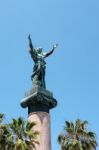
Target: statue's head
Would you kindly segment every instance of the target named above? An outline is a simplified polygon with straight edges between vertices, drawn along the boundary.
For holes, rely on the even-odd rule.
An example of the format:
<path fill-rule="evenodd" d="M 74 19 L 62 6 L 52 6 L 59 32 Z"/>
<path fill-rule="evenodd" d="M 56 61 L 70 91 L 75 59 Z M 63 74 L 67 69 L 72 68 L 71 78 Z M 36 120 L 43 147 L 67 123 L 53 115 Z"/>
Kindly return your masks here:
<path fill-rule="evenodd" d="M 37 53 L 42 53 L 42 47 L 38 47 L 40 48 L 37 48 Z"/>

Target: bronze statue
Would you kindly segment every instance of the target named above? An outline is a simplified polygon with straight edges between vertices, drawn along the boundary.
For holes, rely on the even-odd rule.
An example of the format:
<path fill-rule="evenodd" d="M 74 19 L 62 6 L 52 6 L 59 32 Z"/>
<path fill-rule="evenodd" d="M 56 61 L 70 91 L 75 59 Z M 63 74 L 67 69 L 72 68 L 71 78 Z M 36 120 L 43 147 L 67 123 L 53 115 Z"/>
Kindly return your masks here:
<path fill-rule="evenodd" d="M 44 88 L 46 88 L 45 81 L 45 73 L 46 65 L 45 58 L 52 54 L 54 51 L 54 49 L 59 45 L 57 44 L 53 45 L 52 51 L 51 49 L 49 52 L 42 52 L 42 48 L 40 47 L 36 49 L 33 47 L 32 41 L 30 35 L 28 36 L 29 42 L 29 48 L 30 46 L 29 52 L 34 62 L 33 74 L 32 74 L 31 78 L 33 82 L 33 84 L 38 85 Z"/>

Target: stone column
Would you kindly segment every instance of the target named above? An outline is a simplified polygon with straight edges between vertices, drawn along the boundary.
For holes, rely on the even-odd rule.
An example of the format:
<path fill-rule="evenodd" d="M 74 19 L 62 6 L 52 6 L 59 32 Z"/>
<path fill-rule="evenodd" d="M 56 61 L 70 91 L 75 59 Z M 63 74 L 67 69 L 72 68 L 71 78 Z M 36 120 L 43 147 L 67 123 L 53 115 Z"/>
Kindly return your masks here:
<path fill-rule="evenodd" d="M 32 121 L 36 122 L 36 127 L 35 125 L 34 130 L 38 131 L 40 133 L 38 140 L 40 144 L 41 145 L 36 145 L 36 150 L 51 150 L 51 145 L 50 128 L 50 117 L 49 112 L 50 114 L 50 109 L 54 108 L 55 106 L 56 108 L 57 103 L 56 99 L 53 98 L 53 96 L 52 92 L 49 91 L 45 89 L 38 86 L 35 86 L 34 88 L 27 93 L 25 98 L 22 100 L 20 104 L 21 104 L 22 108 L 24 108 L 28 107 L 28 120 L 32 122 Z"/>
<path fill-rule="evenodd" d="M 30 122 L 34 122 L 32 121 L 36 122 L 36 125 L 33 129 L 39 132 L 38 141 L 39 141 L 39 145 L 36 145 L 36 150 L 51 150 L 51 144 L 50 129 L 50 115 L 48 113 L 44 112 L 32 112 L 34 113 L 30 113 L 28 117 L 28 119 Z"/>

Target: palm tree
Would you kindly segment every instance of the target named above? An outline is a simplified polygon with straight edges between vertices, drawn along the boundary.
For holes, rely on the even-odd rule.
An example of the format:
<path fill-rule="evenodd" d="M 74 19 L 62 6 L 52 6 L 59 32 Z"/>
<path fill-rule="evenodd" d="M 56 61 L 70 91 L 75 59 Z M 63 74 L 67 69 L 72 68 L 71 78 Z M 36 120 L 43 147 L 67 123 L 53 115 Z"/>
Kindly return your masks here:
<path fill-rule="evenodd" d="M 0 113 L 0 149 L 5 150 L 9 150 L 10 146 L 9 148 L 11 142 L 10 141 L 10 134 L 9 130 L 8 125 L 3 123 L 3 122 L 5 115 Z"/>
<path fill-rule="evenodd" d="M 10 127 L 10 131 L 12 135 L 12 140 L 13 142 L 12 149 L 17 150 L 29 150 L 33 149 L 32 150 L 36 148 L 36 146 L 35 145 L 40 143 L 37 141 L 38 134 L 39 134 L 38 132 L 33 130 L 33 127 L 36 125 L 33 121 L 32 123 L 24 121 L 25 120 L 20 117 L 18 119 L 13 119 L 11 124 L 9 125 Z"/>
<path fill-rule="evenodd" d="M 4 118 L 4 114 L 0 114 L 0 149 L 2 149 L 4 144 L 4 125 L 2 123 Z"/>
<path fill-rule="evenodd" d="M 95 150 L 97 146 L 96 138 L 95 133 L 91 132 L 92 131 L 87 131 L 86 125 L 89 123 L 86 121 L 82 121 L 79 119 L 77 119 L 75 123 L 71 122 L 65 121 L 65 126 L 64 131 L 65 131 L 64 133 L 59 135 L 58 137 L 58 141 L 61 146 L 61 149 L 64 150 Z"/>

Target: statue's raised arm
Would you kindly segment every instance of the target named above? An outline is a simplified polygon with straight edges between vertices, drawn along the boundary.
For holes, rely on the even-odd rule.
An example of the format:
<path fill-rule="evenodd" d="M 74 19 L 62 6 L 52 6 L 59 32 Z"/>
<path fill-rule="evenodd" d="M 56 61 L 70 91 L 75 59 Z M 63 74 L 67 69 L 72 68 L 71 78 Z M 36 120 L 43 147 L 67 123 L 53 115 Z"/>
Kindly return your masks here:
<path fill-rule="evenodd" d="M 29 33 L 28 39 L 29 41 L 29 46 L 31 50 L 33 50 L 33 46 L 31 38 Z"/>
<path fill-rule="evenodd" d="M 53 53 L 55 49 L 56 47 L 57 49 L 58 44 L 54 44 L 52 50 L 49 51 L 45 53 L 45 57 L 47 57 Z"/>
<path fill-rule="evenodd" d="M 33 45 L 32 42 L 30 35 L 30 33 L 28 37 L 29 43 L 29 48 L 30 46 L 29 52 L 33 60 L 35 61 L 36 57 L 36 50 L 35 50 Z"/>

